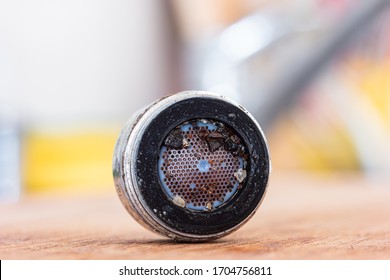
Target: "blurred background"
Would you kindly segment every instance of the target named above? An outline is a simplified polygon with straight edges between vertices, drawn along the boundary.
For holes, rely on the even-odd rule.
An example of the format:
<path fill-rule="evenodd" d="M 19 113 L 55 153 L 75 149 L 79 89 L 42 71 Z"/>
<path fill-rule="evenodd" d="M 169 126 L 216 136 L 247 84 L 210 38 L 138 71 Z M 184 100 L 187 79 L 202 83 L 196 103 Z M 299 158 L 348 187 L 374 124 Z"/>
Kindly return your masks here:
<path fill-rule="evenodd" d="M 201 0 L 139 1 L 77 0 L 59 1 L 37 0 L 33 1 L 3 0 L 0 4 L 0 201 L 17 201 L 20 196 L 59 193 L 76 194 L 112 190 L 111 158 L 117 135 L 127 119 L 136 111 L 159 97 L 187 89 L 212 91 L 223 94 L 244 105 L 258 120 L 265 129 L 271 153 L 274 174 L 285 171 L 307 172 L 315 174 L 358 173 L 369 178 L 390 176 L 390 11 L 382 5 L 380 13 L 372 13 L 345 42 L 331 43 L 340 38 L 345 26 L 354 21 L 354 16 L 368 9 L 364 6 L 377 1 L 337 0 Z"/>

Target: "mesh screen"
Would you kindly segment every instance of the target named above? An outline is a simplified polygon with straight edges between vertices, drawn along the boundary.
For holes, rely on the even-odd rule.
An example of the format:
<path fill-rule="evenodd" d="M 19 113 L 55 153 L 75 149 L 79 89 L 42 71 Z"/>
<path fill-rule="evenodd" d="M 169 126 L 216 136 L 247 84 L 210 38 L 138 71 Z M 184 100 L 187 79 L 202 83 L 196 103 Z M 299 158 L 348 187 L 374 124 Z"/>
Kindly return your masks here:
<path fill-rule="evenodd" d="M 168 197 L 177 205 L 192 210 L 207 211 L 211 211 L 216 209 L 230 200 L 242 187 L 246 177 L 246 170 L 247 150 L 238 136 L 232 129 L 228 128 L 222 123 L 210 120 L 193 120 L 182 124 L 172 130 L 165 139 L 160 151 L 158 165 L 160 180 L 164 190 Z"/>

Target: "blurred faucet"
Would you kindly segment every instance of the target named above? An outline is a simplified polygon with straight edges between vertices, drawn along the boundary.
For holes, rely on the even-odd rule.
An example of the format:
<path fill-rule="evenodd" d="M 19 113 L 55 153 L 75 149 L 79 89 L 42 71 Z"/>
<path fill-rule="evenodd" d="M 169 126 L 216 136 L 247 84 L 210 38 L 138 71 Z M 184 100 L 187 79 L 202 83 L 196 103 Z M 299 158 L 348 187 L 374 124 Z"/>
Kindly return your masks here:
<path fill-rule="evenodd" d="M 264 129 L 270 128 L 275 119 L 284 111 L 293 105 L 299 97 L 322 69 L 331 62 L 333 58 L 368 27 L 390 4 L 389 0 L 374 0 L 370 1 L 351 1 L 347 10 L 340 15 L 319 11 L 313 12 L 313 7 L 307 7 L 298 13 L 291 13 L 291 9 L 270 9 L 252 14 L 227 27 L 217 37 L 194 46 L 190 53 L 188 62 L 189 76 L 188 84 L 193 88 L 198 88 L 219 93 L 236 100 L 247 108 L 257 119 Z M 371 134 L 362 132 L 361 127 L 356 128 L 356 122 L 344 120 L 346 128 L 352 136 L 358 157 L 364 170 L 372 170 L 384 164 L 377 157 L 383 154 L 383 143 L 387 141 L 382 139 L 373 140 Z M 390 169 L 390 154 L 388 156 L 385 169 Z"/>
<path fill-rule="evenodd" d="M 270 98 L 265 89 L 271 80 L 282 78 L 276 69 L 286 65 L 285 56 L 282 57 L 280 51 L 275 51 L 275 47 L 292 37 L 304 32 L 315 31 L 318 27 L 314 25 L 309 25 L 309 28 L 302 25 L 301 18 L 297 17 L 290 13 L 284 19 L 277 13 L 271 10 L 267 10 L 252 14 L 242 19 L 223 30 L 219 36 L 203 45 L 194 52 L 190 64 L 192 81 L 194 85 L 212 91 L 223 94 L 249 107 L 253 107 L 248 99 L 256 98 L 256 102 L 264 102 L 263 98 Z M 252 64 L 261 58 L 263 63 L 256 63 L 254 73 L 249 72 Z M 289 46 L 290 50 L 294 46 Z"/>
<path fill-rule="evenodd" d="M 363 29 L 387 7 L 390 1 L 386 0 L 374 0 L 372 1 L 360 1 L 350 6 L 351 10 L 335 22 L 335 16 L 329 16 L 324 11 L 313 13 L 313 6 L 304 11 L 298 14 L 287 11 L 283 12 L 272 10 L 257 12 L 242 19 L 223 30 L 216 38 L 203 44 L 197 45 L 191 52 L 188 65 L 190 70 L 188 83 L 193 87 L 216 92 L 237 100 L 251 111 L 266 130 L 278 115 L 287 107 L 291 106 L 319 71 L 354 38 L 357 32 Z"/>

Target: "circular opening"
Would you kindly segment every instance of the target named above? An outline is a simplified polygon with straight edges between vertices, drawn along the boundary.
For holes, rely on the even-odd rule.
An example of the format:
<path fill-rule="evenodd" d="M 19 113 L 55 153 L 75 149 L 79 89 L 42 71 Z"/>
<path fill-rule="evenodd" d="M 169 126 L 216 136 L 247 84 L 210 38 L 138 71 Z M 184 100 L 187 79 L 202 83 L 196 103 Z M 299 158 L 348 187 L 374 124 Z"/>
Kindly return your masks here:
<path fill-rule="evenodd" d="M 165 194 L 176 205 L 192 211 L 213 211 L 221 207 L 233 198 L 237 192 L 243 188 L 247 174 L 248 150 L 241 138 L 232 128 L 221 122 L 210 119 L 194 119 L 180 124 L 170 131 L 164 140 L 159 152 L 159 157 L 157 166 L 159 179 Z"/>

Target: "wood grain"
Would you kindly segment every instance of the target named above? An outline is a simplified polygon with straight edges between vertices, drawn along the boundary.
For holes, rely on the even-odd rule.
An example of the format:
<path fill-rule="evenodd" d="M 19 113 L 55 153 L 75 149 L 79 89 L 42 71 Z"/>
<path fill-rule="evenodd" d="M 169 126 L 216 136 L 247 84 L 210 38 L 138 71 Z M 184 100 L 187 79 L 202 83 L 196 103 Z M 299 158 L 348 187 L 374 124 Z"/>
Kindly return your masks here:
<path fill-rule="evenodd" d="M 16 205 L 0 207 L 0 259 L 390 259 L 390 185 L 388 181 L 367 181 L 358 176 L 319 177 L 287 174 L 271 179 L 267 196 L 258 212 L 246 225 L 233 234 L 215 242 L 198 244 L 176 243 L 151 233 L 140 226 L 129 216 L 120 203 L 114 190 L 103 195 L 94 195 L 90 197 L 48 197 L 26 198 Z"/>

